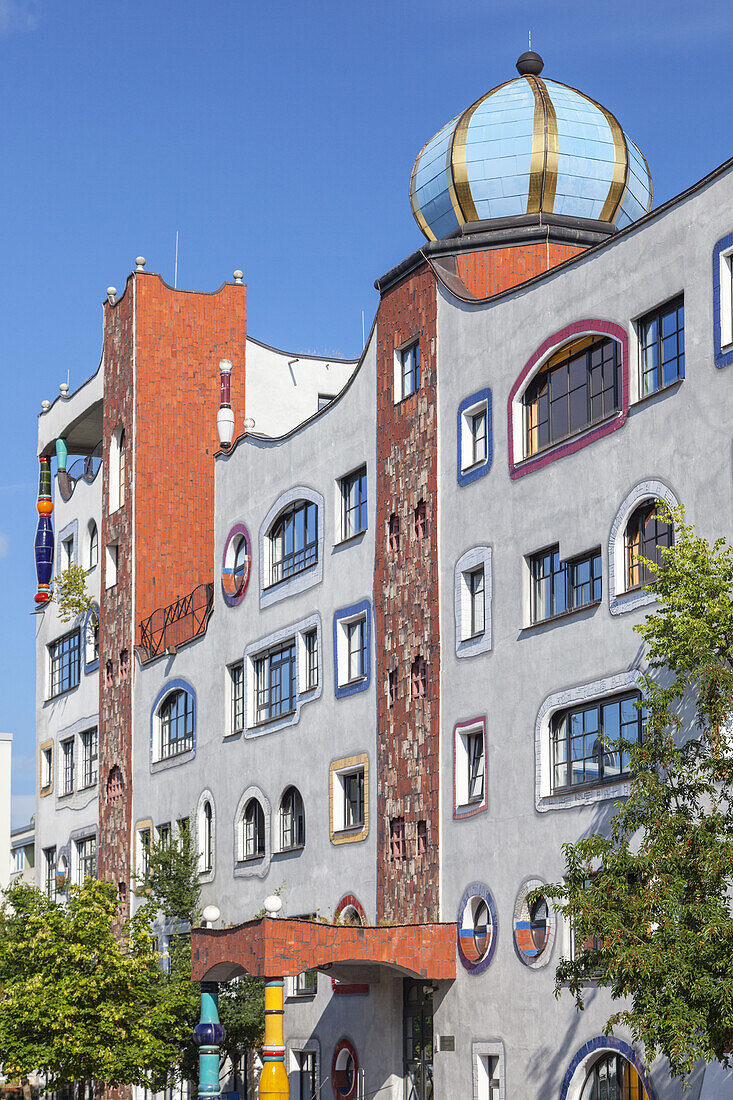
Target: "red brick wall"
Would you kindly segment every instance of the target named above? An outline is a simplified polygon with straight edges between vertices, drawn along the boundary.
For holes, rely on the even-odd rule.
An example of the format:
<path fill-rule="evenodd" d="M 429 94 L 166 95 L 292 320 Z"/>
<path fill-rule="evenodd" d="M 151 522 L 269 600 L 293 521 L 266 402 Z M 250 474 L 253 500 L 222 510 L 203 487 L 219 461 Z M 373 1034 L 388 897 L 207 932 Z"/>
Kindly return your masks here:
<path fill-rule="evenodd" d="M 476 297 L 481 298 L 490 296 L 510 287 L 519 284 L 584 251 L 584 246 L 550 242 L 540 242 L 462 254 L 457 257 L 457 274 Z"/>
<path fill-rule="evenodd" d="M 216 420 L 220 392 L 219 359 L 232 360 L 231 403 L 236 417 L 235 436 L 241 431 L 245 408 L 246 286 L 226 284 L 212 295 L 172 289 L 153 273 L 137 273 L 135 497 L 135 537 L 136 543 L 135 624 L 157 608 L 168 605 L 202 583 L 213 579 L 214 517 L 214 452 L 219 448 Z"/>
<path fill-rule="evenodd" d="M 103 489 L 100 554 L 101 566 L 99 701 L 99 813 L 98 860 L 100 877 L 121 885 L 121 911 L 123 916 L 129 915 L 131 817 L 132 813 L 131 674 L 125 682 L 120 682 L 120 653 L 126 648 L 131 655 L 133 642 L 131 532 L 132 503 L 129 485 L 130 458 L 133 442 L 133 382 L 134 284 L 131 276 L 121 299 L 114 306 L 104 305 Z M 108 507 L 110 475 L 108 460 L 112 435 L 121 423 L 125 428 L 128 477 L 124 505 L 110 516 Z M 117 585 L 106 588 L 106 546 L 116 541 L 119 547 Z M 112 800 L 107 799 L 107 780 L 114 765 L 121 769 L 124 791 Z M 112 661 L 112 687 L 106 685 L 106 661 Z"/>
<path fill-rule="evenodd" d="M 380 920 L 427 922 L 438 920 L 440 653 L 437 550 L 438 523 L 436 389 L 436 282 L 427 264 L 385 293 L 379 307 L 377 358 L 377 512 L 375 572 L 375 622 L 377 642 L 377 702 L 378 724 L 377 767 L 377 915 Z M 393 403 L 394 349 L 415 337 L 419 338 L 421 382 L 418 392 L 397 405 Z M 396 817 L 404 817 L 408 858 L 394 861 L 389 858 L 389 822 Z M 411 665 L 418 654 L 427 661 L 427 687 L 424 699 L 410 699 Z M 400 551 L 394 557 L 387 549 L 387 531 L 390 514 L 397 511 L 400 518 Z M 418 541 L 414 534 L 414 511 L 421 499 L 427 503 L 428 536 Z M 417 821 L 427 821 L 427 849 L 425 855 L 416 855 Z M 398 670 L 394 707 L 388 707 L 387 682 L 390 668 Z"/>

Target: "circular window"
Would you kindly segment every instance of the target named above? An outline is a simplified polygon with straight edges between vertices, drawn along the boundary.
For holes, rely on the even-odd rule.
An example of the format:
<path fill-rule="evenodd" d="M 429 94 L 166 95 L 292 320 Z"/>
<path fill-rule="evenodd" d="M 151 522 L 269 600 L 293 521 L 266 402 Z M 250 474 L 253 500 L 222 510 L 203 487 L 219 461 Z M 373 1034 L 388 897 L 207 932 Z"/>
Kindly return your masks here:
<path fill-rule="evenodd" d="M 525 965 L 535 968 L 546 965 L 550 958 L 552 942 L 554 935 L 554 920 L 547 900 L 541 895 L 530 900 L 531 895 L 545 884 L 539 879 L 531 879 L 524 883 L 520 889 L 515 905 L 513 925 L 515 950 L 519 958 Z"/>
<path fill-rule="evenodd" d="M 227 538 L 224 551 L 221 576 L 223 597 L 228 606 L 236 606 L 242 599 L 246 591 L 250 573 L 251 559 L 251 545 L 248 532 L 244 524 L 238 524 L 232 528 Z"/>
<path fill-rule="evenodd" d="M 352 1100 L 356 1096 L 358 1075 L 358 1061 L 355 1049 L 352 1043 L 345 1038 L 340 1040 L 335 1049 L 332 1065 L 332 1080 L 335 1096 L 341 1100 Z"/>
<path fill-rule="evenodd" d="M 475 883 L 467 888 L 460 903 L 457 922 L 458 944 L 458 952 L 462 963 L 466 969 L 475 974 L 479 974 L 488 967 L 495 949 L 498 923 L 493 899 L 488 889 L 481 884 Z"/>

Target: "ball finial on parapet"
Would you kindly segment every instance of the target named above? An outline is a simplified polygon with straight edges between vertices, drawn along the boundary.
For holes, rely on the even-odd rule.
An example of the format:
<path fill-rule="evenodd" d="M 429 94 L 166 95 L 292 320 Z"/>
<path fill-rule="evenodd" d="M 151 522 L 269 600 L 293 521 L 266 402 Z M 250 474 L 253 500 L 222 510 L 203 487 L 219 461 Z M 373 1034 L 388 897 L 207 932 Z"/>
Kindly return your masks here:
<path fill-rule="evenodd" d="M 236 269 L 233 274 L 235 284 L 242 285 L 243 283 L 244 274 L 242 270 Z"/>
<path fill-rule="evenodd" d="M 114 286 L 109 286 L 106 291 L 109 304 L 114 305 L 116 301 L 117 290 Z"/>
<path fill-rule="evenodd" d="M 145 256 L 138 256 L 135 260 L 136 267 L 136 271 L 139 272 L 143 271 L 145 267 L 146 261 Z"/>

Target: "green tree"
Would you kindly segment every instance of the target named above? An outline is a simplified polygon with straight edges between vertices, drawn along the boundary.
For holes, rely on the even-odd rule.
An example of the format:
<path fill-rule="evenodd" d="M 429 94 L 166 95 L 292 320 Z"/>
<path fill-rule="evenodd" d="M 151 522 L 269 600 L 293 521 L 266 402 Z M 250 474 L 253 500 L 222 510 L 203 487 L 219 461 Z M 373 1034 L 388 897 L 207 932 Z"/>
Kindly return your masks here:
<path fill-rule="evenodd" d="M 188 1017 L 190 1030 L 181 1048 L 181 1073 L 188 1080 L 198 1080 L 198 1050 L 191 1041 L 191 1033 L 198 1022 L 200 1005 L 198 983 L 191 983 L 190 929 L 200 921 L 199 857 L 196 844 L 189 828 L 183 828 L 176 842 L 166 839 L 152 841 L 148 855 L 147 870 L 138 887 L 148 895 L 152 905 L 180 929 L 170 940 L 169 953 L 171 981 L 188 987 Z M 264 1032 L 264 982 L 248 974 L 220 985 L 219 1002 L 219 1016 L 227 1035 L 221 1046 L 222 1065 L 229 1058 L 235 1073 L 243 1055 L 261 1046 Z"/>
<path fill-rule="evenodd" d="M 83 615 L 95 606 L 86 586 L 86 572 L 81 565 L 71 564 L 64 570 L 56 574 L 54 578 L 52 599 L 57 603 L 59 610 L 59 617 L 63 623 L 73 622 L 79 615 Z"/>
<path fill-rule="evenodd" d="M 544 891 L 573 926 L 576 949 L 573 959 L 561 959 L 556 972 L 556 997 L 567 987 L 582 1010 L 588 981 L 605 986 L 623 1004 L 608 1018 L 606 1032 L 621 1024 L 629 1028 L 649 1060 L 665 1054 L 674 1077 L 688 1075 L 698 1059 L 727 1061 L 733 1037 L 733 920 L 730 912 L 733 883 L 733 749 L 730 722 L 733 706 L 733 550 L 722 538 L 712 546 L 687 524 L 682 509 L 669 511 L 659 502 L 659 512 L 675 528 L 675 545 L 662 551 L 662 559 L 652 585 L 658 603 L 655 611 L 634 628 L 646 642 L 649 673 L 644 680 L 645 731 L 641 745 L 620 744 L 631 753 L 630 796 L 617 804 L 607 835 L 594 834 L 564 846 L 566 879 Z"/>
<path fill-rule="evenodd" d="M 19 882 L 8 889 L 0 913 L 0 1060 L 7 1075 L 22 1076 L 39 1071 L 48 1074 L 50 1089 L 71 1081 L 137 1084 L 158 1090 L 165 1084 L 178 1058 L 178 1044 L 189 1026 L 186 1014 L 186 989 L 179 983 L 166 981 L 160 969 L 156 938 L 151 928 L 151 907 L 143 907 L 119 929 L 118 893 L 113 885 L 88 878 L 83 886 L 71 887 L 67 906 L 50 899 L 38 889 Z"/>

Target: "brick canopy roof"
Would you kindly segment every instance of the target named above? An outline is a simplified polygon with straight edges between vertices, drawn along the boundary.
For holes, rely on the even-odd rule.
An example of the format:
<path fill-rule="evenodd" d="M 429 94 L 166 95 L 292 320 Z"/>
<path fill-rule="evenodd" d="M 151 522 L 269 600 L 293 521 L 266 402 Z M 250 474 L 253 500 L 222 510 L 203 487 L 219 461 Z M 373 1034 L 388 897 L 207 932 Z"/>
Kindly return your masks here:
<path fill-rule="evenodd" d="M 386 966 L 403 974 L 429 980 L 456 979 L 456 925 L 449 923 L 438 923 L 369 927 L 329 924 L 297 919 L 263 918 L 226 929 L 194 928 L 191 939 L 193 981 L 226 981 L 245 973 L 260 977 L 277 978 L 296 975 L 308 969 L 336 969 L 338 964 L 346 964 L 350 967 L 366 964 Z"/>

